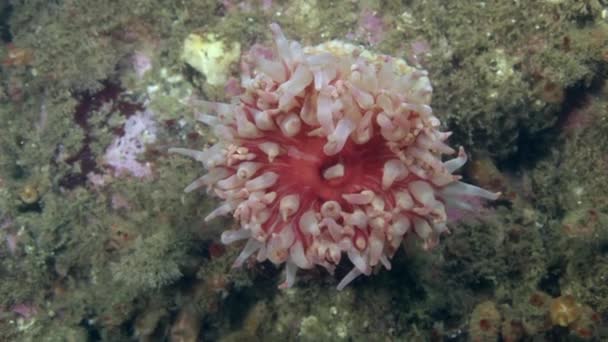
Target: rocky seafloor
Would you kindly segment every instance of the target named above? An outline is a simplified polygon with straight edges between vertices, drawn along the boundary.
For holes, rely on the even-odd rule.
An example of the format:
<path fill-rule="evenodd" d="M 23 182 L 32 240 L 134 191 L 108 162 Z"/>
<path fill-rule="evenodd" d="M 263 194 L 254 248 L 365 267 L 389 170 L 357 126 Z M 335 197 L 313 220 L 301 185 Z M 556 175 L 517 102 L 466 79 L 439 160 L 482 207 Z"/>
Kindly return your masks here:
<path fill-rule="evenodd" d="M 460 1 L 183 0 L 173 1 L 13 0 L 0 5 L 0 341 L 600 341 L 608 339 L 608 63 L 608 3 L 602 0 Z M 334 287 L 350 267 L 337 267 L 335 278 L 319 268 L 300 273 L 294 288 L 278 290 L 282 271 L 269 263 L 248 263 L 241 269 L 230 268 L 241 246 L 222 246 L 219 233 L 235 224 L 228 218 L 205 223 L 203 219 L 218 203 L 203 192 L 185 195 L 182 188 L 202 173 L 199 164 L 167 154 L 169 146 L 200 148 L 214 140 L 208 128 L 194 120 L 188 98 L 194 96 L 214 101 L 228 101 L 239 72 L 239 57 L 252 46 L 269 43 L 271 22 L 277 22 L 290 37 L 308 46 L 339 38 L 405 60 L 427 70 L 434 89 L 433 111 L 453 134 L 450 145 L 463 145 L 471 155 L 463 175 L 467 182 L 504 194 L 480 213 L 457 222 L 436 248 L 428 252 L 412 241 L 395 255 L 393 269 L 357 280 L 340 292 Z"/>

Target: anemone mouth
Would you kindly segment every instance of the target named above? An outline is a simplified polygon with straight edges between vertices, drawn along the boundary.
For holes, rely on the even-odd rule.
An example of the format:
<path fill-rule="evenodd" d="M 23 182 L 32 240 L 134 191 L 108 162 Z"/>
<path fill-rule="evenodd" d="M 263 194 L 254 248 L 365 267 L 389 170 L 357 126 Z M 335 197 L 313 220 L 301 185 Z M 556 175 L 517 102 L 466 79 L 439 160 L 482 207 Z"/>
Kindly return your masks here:
<path fill-rule="evenodd" d="M 320 178 L 324 180 L 324 181 L 327 186 L 336 187 L 342 186 L 347 180 L 350 170 L 349 166 L 339 155 L 334 157 L 324 159 L 318 168 L 318 173 Z"/>

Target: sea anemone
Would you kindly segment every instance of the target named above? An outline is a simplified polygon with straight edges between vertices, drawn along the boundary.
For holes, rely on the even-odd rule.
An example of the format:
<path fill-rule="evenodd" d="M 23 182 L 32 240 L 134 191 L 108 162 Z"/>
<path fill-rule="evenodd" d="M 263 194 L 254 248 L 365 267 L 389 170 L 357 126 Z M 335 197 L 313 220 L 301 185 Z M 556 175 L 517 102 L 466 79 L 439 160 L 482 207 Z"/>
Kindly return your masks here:
<path fill-rule="evenodd" d="M 426 71 L 410 67 L 402 60 L 370 52 L 348 43 L 332 41 L 316 46 L 303 47 L 298 43 L 287 39 L 277 24 L 271 24 L 275 48 L 255 46 L 242 58 L 241 86 L 245 90 L 228 104 L 192 99 L 196 119 L 212 127 L 219 142 L 201 151 L 174 147 L 169 152 L 183 154 L 201 162 L 209 172 L 186 187 L 186 193 L 204 187 L 224 202 L 206 217 L 206 221 L 222 215 L 233 215 L 240 228 L 223 231 L 221 239 L 225 245 L 239 240 L 248 240 L 233 266 L 240 266 L 255 253 L 258 261 L 269 260 L 277 265 L 286 263 L 286 280 L 280 287 L 293 286 L 298 268 L 307 269 L 320 265 L 332 273 L 345 254 L 354 266 L 338 285 L 340 290 L 361 274 L 369 275 L 373 267 L 381 265 L 390 270 L 390 261 L 407 234 L 417 235 L 428 249 L 437 244 L 439 235 L 446 232 L 447 208 L 472 209 L 463 198 L 478 197 L 493 200 L 500 195 L 460 181 L 460 176 L 451 174 L 466 162 L 467 158 L 462 147 L 454 159 L 443 162 L 440 156 L 457 152 L 444 142 L 451 134 L 439 131 L 440 121 L 433 114 L 430 105 L 432 90 Z"/>

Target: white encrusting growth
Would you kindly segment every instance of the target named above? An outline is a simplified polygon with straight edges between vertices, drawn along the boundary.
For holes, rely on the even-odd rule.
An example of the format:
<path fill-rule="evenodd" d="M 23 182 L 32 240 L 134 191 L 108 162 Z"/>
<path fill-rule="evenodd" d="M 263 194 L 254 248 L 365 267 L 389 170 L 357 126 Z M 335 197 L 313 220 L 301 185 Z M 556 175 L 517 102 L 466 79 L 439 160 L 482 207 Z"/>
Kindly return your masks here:
<path fill-rule="evenodd" d="M 430 107 L 432 88 L 426 71 L 414 69 L 401 60 L 367 51 L 360 47 L 335 40 L 307 48 L 286 38 L 278 25 L 271 24 L 275 44 L 273 52 L 254 47 L 244 59 L 241 84 L 245 92 L 229 104 L 190 99 L 197 120 L 211 127 L 219 142 L 202 151 L 184 148 L 170 148 L 169 152 L 188 156 L 202 163 L 209 172 L 186 187 L 186 193 L 203 187 L 223 201 L 205 220 L 231 214 L 240 224 L 239 228 L 225 231 L 220 238 L 225 245 L 240 240 L 248 240 L 234 264 L 235 268 L 254 255 L 257 261 L 269 260 L 277 265 L 285 264 L 285 280 L 279 287 L 291 287 L 295 283 L 297 270 L 321 266 L 332 273 L 344 255 L 354 266 L 338 285 L 339 291 L 362 274 L 370 275 L 373 267 L 391 268 L 390 260 L 407 234 L 414 234 L 422 240 L 425 248 L 432 248 L 447 229 L 447 208 L 473 209 L 460 198 L 470 196 L 494 200 L 500 195 L 459 181 L 459 176 L 451 174 L 466 163 L 467 157 L 462 147 L 455 158 L 442 162 L 442 155 L 456 152 L 444 142 L 451 134 L 439 131 L 440 122 Z M 282 171 L 291 161 L 298 161 L 294 165 L 323 165 L 317 181 L 327 188 L 339 183 L 329 195 L 333 199 L 323 200 L 317 184 L 298 184 L 297 167 L 287 183 L 282 178 Z M 302 139 L 323 139 L 316 154 Z M 359 149 L 374 149 L 366 158 L 357 159 Z M 365 170 L 361 178 L 350 177 L 354 170 Z M 347 160 L 340 155 L 345 152 L 353 155 Z M 329 165 L 323 164 L 329 157 L 335 161 Z"/>

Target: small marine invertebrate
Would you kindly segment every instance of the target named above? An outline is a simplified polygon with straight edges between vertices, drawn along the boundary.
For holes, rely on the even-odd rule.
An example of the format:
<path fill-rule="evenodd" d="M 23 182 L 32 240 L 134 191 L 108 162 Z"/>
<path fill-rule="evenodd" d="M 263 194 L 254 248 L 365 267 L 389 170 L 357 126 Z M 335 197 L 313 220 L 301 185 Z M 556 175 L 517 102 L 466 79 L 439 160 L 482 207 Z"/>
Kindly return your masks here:
<path fill-rule="evenodd" d="M 243 239 L 249 240 L 233 265 L 239 266 L 256 252 L 258 261 L 269 260 L 277 265 L 286 263 L 286 279 L 282 287 L 292 286 L 298 268 L 309 269 L 319 264 L 331 273 L 345 254 L 354 266 L 338 285 L 339 290 L 361 274 L 369 275 L 373 266 L 381 265 L 390 270 L 390 261 L 406 234 L 416 234 L 428 249 L 436 244 L 441 233 L 446 232 L 447 208 L 469 208 L 462 197 L 479 197 L 494 200 L 500 195 L 459 181 L 460 177 L 452 174 L 466 162 L 467 158 L 462 147 L 456 158 L 442 162 L 441 155 L 456 152 L 444 142 L 451 133 L 439 131 L 440 122 L 429 106 L 432 90 L 426 71 L 411 68 L 402 60 L 369 52 L 350 44 L 334 41 L 311 47 L 303 47 L 285 37 L 278 25 L 273 24 L 274 50 L 256 46 L 243 59 L 241 84 L 245 91 L 229 104 L 192 100 L 197 109 L 196 118 L 212 127 L 219 141 L 204 151 L 181 148 L 169 149 L 201 162 L 209 172 L 186 187 L 186 193 L 205 186 L 224 203 L 206 217 L 207 221 L 218 216 L 232 214 L 240 224 L 240 228 L 222 233 L 222 242 L 226 244 Z"/>
<path fill-rule="evenodd" d="M 573 296 L 569 295 L 565 295 L 552 299 L 549 312 L 551 321 L 554 325 L 558 325 L 564 327 L 566 327 L 575 321 L 580 317 L 580 305 L 576 301 Z"/>
<path fill-rule="evenodd" d="M 500 332 L 502 317 L 495 304 L 493 301 L 485 301 L 478 304 L 474 309 L 471 315 L 469 326 L 469 334 L 471 341 L 496 341 Z"/>
<path fill-rule="evenodd" d="M 598 314 L 590 307 L 579 302 L 574 296 L 568 294 L 552 299 L 549 308 L 549 317 L 552 324 L 563 327 L 568 327 L 571 333 L 583 339 L 590 339 L 596 335 L 597 331 L 597 327 L 601 320 Z"/>
<path fill-rule="evenodd" d="M 29 183 L 22 187 L 19 193 L 19 197 L 22 202 L 29 205 L 38 202 L 40 195 L 39 190 L 37 185 L 32 183 Z"/>
<path fill-rule="evenodd" d="M 7 47 L 7 53 L 3 59 L 2 64 L 6 66 L 25 66 L 30 65 L 33 61 L 34 54 L 32 50 L 27 48 L 23 48 L 17 47 L 10 43 Z"/>

